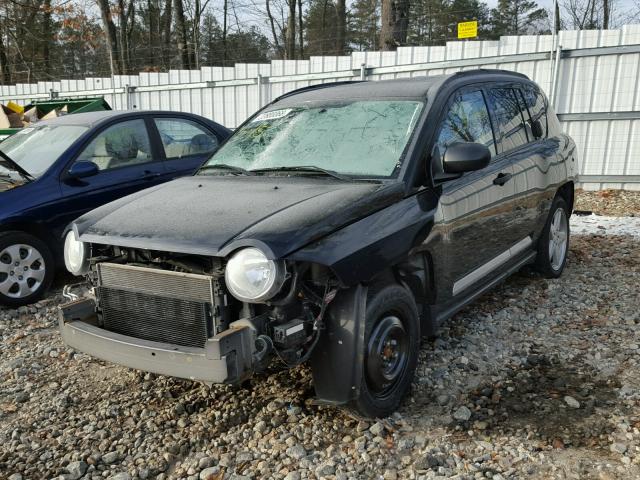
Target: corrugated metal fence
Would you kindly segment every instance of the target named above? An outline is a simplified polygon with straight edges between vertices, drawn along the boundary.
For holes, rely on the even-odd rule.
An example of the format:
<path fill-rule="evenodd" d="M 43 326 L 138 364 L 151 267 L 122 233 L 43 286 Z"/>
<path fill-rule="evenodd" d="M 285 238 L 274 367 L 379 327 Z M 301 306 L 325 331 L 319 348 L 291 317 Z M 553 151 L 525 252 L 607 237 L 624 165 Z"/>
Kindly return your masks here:
<path fill-rule="evenodd" d="M 199 70 L 173 70 L 166 73 L 142 73 L 135 75 L 0 86 L 0 103 L 12 100 L 23 103 L 56 95 L 63 97 L 104 96 L 114 109 L 161 109 L 186 111 L 199 114 L 234 128 L 261 106 L 287 91 L 312 84 L 357 79 L 373 80 L 446 73 L 475 68 L 500 68 L 524 73 L 537 82 L 550 95 L 566 131 L 575 139 L 581 154 L 580 172 L 583 186 L 590 189 L 609 188 L 640 189 L 640 25 L 628 25 L 619 30 L 595 31 L 563 31 L 559 33 L 556 54 L 551 55 L 552 36 L 509 36 L 497 41 L 448 42 L 446 46 L 430 47 L 401 47 L 395 52 L 354 52 L 350 56 L 312 57 L 308 60 L 275 60 L 268 64 L 237 64 L 233 67 L 204 67 Z"/>

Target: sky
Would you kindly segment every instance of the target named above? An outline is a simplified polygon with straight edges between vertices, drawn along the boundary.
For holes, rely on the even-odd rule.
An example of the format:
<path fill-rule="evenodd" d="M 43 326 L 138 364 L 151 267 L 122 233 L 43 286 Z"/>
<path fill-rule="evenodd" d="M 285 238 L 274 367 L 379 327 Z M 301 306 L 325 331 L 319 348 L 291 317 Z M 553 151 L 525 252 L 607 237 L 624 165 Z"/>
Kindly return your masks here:
<path fill-rule="evenodd" d="M 614 11 L 623 12 L 638 12 L 640 9 L 640 0 L 611 0 L 610 3 L 612 6 Z M 552 8 L 554 3 L 553 0 L 536 0 L 537 3 L 542 7 L 550 11 Z M 499 0 L 483 0 L 492 8 L 496 6 Z M 565 3 L 569 2 L 566 0 L 558 0 L 561 6 Z"/>

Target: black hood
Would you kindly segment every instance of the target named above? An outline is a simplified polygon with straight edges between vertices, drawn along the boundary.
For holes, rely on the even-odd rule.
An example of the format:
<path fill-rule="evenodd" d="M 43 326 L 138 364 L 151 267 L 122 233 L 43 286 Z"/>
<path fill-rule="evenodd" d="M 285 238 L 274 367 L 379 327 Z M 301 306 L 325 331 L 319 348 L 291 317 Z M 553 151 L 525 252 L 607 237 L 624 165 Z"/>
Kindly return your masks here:
<path fill-rule="evenodd" d="M 101 207 L 79 218 L 74 224 L 81 241 L 163 251 L 222 256 L 239 247 L 249 245 L 259 246 L 275 258 L 283 257 L 301 247 L 390 204 L 402 197 L 405 188 L 399 183 L 342 182 L 331 179 L 303 176 L 285 177 L 243 176 L 194 176 L 180 179 L 134 194 Z"/>

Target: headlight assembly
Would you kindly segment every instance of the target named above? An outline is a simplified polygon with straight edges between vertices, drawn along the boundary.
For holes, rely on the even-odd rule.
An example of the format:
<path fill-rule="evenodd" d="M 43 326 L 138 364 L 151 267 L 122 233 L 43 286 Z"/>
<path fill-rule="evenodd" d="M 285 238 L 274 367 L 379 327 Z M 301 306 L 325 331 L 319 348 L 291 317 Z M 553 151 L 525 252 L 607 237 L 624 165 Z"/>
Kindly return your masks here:
<path fill-rule="evenodd" d="M 269 260 L 262 251 L 256 248 L 245 248 L 236 252 L 227 263 L 225 271 L 225 277 L 226 285 L 232 295 L 242 302 L 259 303 L 271 298 L 279 292 L 285 280 L 285 267 L 284 262 L 280 261 Z"/>
<path fill-rule="evenodd" d="M 86 243 L 76 240 L 74 232 L 70 231 L 66 236 L 64 246 L 64 259 L 65 265 L 68 271 L 77 276 L 86 274 L 89 270 L 88 248 Z"/>

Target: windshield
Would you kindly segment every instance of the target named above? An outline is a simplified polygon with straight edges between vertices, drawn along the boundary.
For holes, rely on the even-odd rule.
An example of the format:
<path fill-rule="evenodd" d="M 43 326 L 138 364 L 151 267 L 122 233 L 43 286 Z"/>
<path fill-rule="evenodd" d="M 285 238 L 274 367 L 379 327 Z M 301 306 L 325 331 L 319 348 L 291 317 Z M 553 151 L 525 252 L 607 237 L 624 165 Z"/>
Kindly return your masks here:
<path fill-rule="evenodd" d="M 236 132 L 226 144 L 208 161 L 206 165 L 222 164 L 248 170 L 271 169 L 282 167 L 316 167 L 348 175 L 374 177 L 388 177 L 395 174 L 401 163 L 402 155 L 414 129 L 423 106 L 421 101 L 395 100 L 357 101 L 326 105 L 300 106 L 264 112 L 258 115 Z"/>
<path fill-rule="evenodd" d="M 24 128 L 0 143 L 0 149 L 27 172 L 34 177 L 42 175 L 60 156 L 72 143 L 89 129 L 83 126 L 63 125 L 43 125 Z M 0 173 L 7 173 L 7 168 L 0 166 Z"/>

